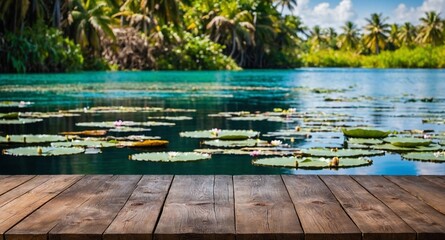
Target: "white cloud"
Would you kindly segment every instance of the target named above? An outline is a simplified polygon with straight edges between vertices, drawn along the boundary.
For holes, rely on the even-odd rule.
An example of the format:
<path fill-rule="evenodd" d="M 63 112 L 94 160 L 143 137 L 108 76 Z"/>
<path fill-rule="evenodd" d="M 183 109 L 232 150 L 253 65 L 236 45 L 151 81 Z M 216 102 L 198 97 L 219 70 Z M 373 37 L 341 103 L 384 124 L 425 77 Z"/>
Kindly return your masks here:
<path fill-rule="evenodd" d="M 316 25 L 320 25 L 322 27 L 333 27 L 337 29 L 341 26 L 347 21 L 352 21 L 356 19 L 356 14 L 353 9 L 352 0 L 342 0 L 335 6 L 331 6 L 328 2 L 324 2 L 320 3 L 312 8 L 309 5 L 309 0 L 297 0 L 297 6 L 295 10 L 294 9 L 294 14 L 300 16 L 302 19 L 304 24 L 311 27 Z"/>
<path fill-rule="evenodd" d="M 420 6 L 415 6 L 409 7 L 402 3 L 398 5 L 398 6 L 394 11 L 394 17 L 393 21 L 398 22 L 396 23 L 410 22 L 414 24 L 419 24 L 419 18 L 424 16 L 425 12 L 429 11 L 433 11 L 440 12 L 442 17 L 444 17 L 445 11 L 445 0 L 424 0 Z"/>

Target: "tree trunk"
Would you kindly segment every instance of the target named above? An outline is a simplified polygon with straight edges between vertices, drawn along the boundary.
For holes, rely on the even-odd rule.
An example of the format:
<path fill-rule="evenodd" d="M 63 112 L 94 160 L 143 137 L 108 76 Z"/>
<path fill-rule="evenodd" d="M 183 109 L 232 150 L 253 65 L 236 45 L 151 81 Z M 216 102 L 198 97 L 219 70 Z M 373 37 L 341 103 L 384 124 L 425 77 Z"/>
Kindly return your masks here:
<path fill-rule="evenodd" d="M 233 29 L 232 32 L 232 49 L 230 55 L 230 57 L 233 57 L 234 53 L 235 53 L 236 45 L 235 33 L 235 29 Z"/>
<path fill-rule="evenodd" d="M 61 7 L 60 0 L 55 0 L 54 4 L 53 17 L 53 23 L 54 27 L 59 28 L 60 30 L 61 22 Z"/>

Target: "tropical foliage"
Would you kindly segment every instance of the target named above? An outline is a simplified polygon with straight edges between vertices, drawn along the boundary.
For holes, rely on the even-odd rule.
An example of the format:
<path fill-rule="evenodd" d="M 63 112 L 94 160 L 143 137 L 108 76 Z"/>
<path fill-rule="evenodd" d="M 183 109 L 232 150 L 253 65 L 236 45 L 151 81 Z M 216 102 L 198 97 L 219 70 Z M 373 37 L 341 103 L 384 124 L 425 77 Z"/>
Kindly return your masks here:
<path fill-rule="evenodd" d="M 0 71 L 8 72 L 71 71 L 85 69 L 180 69 L 187 70 L 198 69 L 281 68 L 292 68 L 303 66 L 392 67 L 443 67 L 442 57 L 445 40 L 445 22 L 437 11 L 426 12 L 417 27 L 410 23 L 399 24 L 389 24 L 386 17 L 376 13 L 365 19 L 367 24 L 362 28 L 351 22 L 346 22 L 339 32 L 332 28 L 313 27 L 309 29 L 298 16 L 292 14 L 298 2 L 294 0 L 258 1 L 254 0 L 189 0 L 185 1 L 167 0 L 4 0 L 0 2 Z"/>

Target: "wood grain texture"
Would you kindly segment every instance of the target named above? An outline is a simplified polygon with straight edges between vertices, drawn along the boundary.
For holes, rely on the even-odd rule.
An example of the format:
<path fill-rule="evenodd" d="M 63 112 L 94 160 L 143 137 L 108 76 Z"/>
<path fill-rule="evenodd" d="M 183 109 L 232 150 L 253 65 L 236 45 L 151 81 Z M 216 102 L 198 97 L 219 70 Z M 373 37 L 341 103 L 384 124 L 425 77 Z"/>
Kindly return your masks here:
<path fill-rule="evenodd" d="M 0 195 L 0 207 L 30 191 L 37 187 L 48 180 L 50 176 L 37 176 L 35 177 L 30 179 L 17 186 L 9 191 L 4 193 L 5 194 Z"/>
<path fill-rule="evenodd" d="M 33 178 L 35 176 L 27 175 L 20 175 L 16 176 L 0 176 L 0 195 L 5 193 L 16 187 Z"/>
<path fill-rule="evenodd" d="M 175 176 L 160 219 L 155 231 L 155 239 L 234 239 L 235 235 L 235 231 L 233 193 L 233 182 L 231 176 Z"/>
<path fill-rule="evenodd" d="M 311 175 L 293 176 L 287 175 L 282 177 L 289 193 L 298 215 L 305 235 L 305 240 L 317 240 L 337 239 L 347 240 L 361 240 L 361 232 L 345 212 L 333 194 L 321 180 L 318 176 Z"/>
<path fill-rule="evenodd" d="M 79 206 L 93 196 L 102 189 L 104 184 L 111 179 L 112 175 L 89 175 L 84 177 L 68 189 L 53 199 L 19 223 L 5 234 L 7 240 L 47 240 L 49 231 L 52 229 L 69 214 L 74 211 L 76 211 Z"/>
<path fill-rule="evenodd" d="M 445 188 L 445 176 L 420 176 L 423 178 L 435 184 L 437 184 L 444 188 Z"/>
<path fill-rule="evenodd" d="M 438 212 L 431 207 L 383 177 L 377 176 L 356 176 L 353 178 L 364 187 L 372 194 L 384 203 L 390 208 L 408 224 L 412 228 L 417 232 L 417 240 L 438 240 L 445 239 L 445 215 Z"/>
<path fill-rule="evenodd" d="M 0 209 L 0 233 L 3 234 L 13 226 L 41 206 L 80 179 L 80 176 L 71 176 L 62 175 L 58 176 L 42 176 L 37 178 L 36 181 L 42 178 L 45 180 L 35 187 L 35 188 L 28 192 L 3 205 Z"/>
<path fill-rule="evenodd" d="M 415 240 L 416 238 L 416 232 L 411 228 L 401 219 L 393 211 L 372 195 L 349 176 L 320 176 L 320 177 L 330 189 L 345 210 L 354 222 L 363 233 L 363 239 L 394 239 Z"/>
<path fill-rule="evenodd" d="M 137 184 L 140 180 L 142 176 L 124 175 L 117 176 L 114 176 L 104 184 L 102 188 L 97 190 L 96 194 L 83 203 L 74 211 L 69 214 L 52 229 L 49 233 L 49 240 L 63 240 L 67 239 L 71 240 L 76 239 L 100 239 L 102 235 L 132 194 Z"/>
<path fill-rule="evenodd" d="M 274 176 L 234 176 L 235 208 L 237 239 L 302 239 L 304 235 L 292 202 L 280 175 Z"/>
<path fill-rule="evenodd" d="M 440 185 L 433 183 L 425 179 L 413 176 L 389 176 L 385 177 L 410 193 L 442 213 L 445 214 L 445 187 L 441 187 Z"/>
<path fill-rule="evenodd" d="M 138 184 L 130 198 L 114 220 L 104 233 L 103 239 L 108 240 L 132 239 L 133 240 L 152 239 L 152 235 L 161 212 L 162 208 L 173 178 L 173 176 L 144 176 Z"/>

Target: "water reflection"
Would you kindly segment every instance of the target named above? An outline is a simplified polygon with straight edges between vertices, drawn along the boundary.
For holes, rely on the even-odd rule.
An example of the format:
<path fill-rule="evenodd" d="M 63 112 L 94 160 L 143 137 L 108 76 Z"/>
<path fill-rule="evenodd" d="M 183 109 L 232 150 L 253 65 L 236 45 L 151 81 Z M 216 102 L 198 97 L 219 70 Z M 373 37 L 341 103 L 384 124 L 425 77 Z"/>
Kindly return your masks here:
<path fill-rule="evenodd" d="M 432 124 L 422 124 L 422 116 L 444 117 L 445 101 L 445 70 L 383 70 L 361 69 L 300 69 L 285 71 L 200 72 L 131 72 L 109 73 L 105 72 L 70 74 L 0 75 L 0 100 L 24 100 L 36 102 L 28 111 L 53 111 L 96 106 L 151 106 L 155 107 L 197 109 L 197 113 L 168 113 L 167 116 L 190 115 L 194 120 L 177 122 L 175 127 L 153 127 L 146 135 L 159 136 L 170 141 L 169 147 L 159 151 L 191 151 L 201 146 L 199 140 L 179 138 L 179 132 L 214 128 L 229 129 L 252 129 L 264 133 L 293 128 L 303 123 L 282 123 L 262 121 L 233 121 L 222 118 L 212 118 L 207 115 L 225 111 L 271 111 L 275 108 L 295 108 L 300 112 L 320 112 L 352 115 L 363 118 L 365 123 L 376 127 L 393 130 L 418 129 L 432 129 L 439 133 L 445 131 L 444 125 Z M 394 174 L 407 175 L 430 174 L 445 174 L 445 164 L 419 162 L 402 160 L 399 154 L 390 154 L 371 158 L 375 161 L 371 166 L 336 170 L 301 170 L 252 166 L 250 156 L 232 156 L 214 155 L 211 160 L 191 163 L 157 163 L 129 161 L 127 155 L 142 152 L 138 149 L 111 148 L 98 155 L 84 155 L 44 158 L 2 156 L 0 162 L 0 174 L 70 174 L 74 173 L 127 174 Z M 79 117 L 47 119 L 43 122 L 30 125 L 0 125 L 1 134 L 48 133 L 55 134 L 62 131 L 78 131 L 83 129 L 75 126 L 76 122 L 125 120 L 145 121 L 148 116 L 163 115 L 160 113 L 109 113 L 105 114 L 83 114 Z M 318 139 L 315 134 L 314 138 L 294 143 L 296 147 L 305 148 L 319 146 L 340 147 L 343 142 L 343 137 L 334 140 Z M 369 97 L 367 101 L 327 102 L 325 98 L 361 98 Z M 326 89 L 345 90 L 326 93 L 316 93 L 315 89 Z M 417 101 L 419 98 L 434 98 L 433 103 Z M 11 109 L 0 109 L 2 113 Z M 112 135 L 123 136 L 121 132 Z M 358 124 L 353 121 L 346 124 Z"/>

